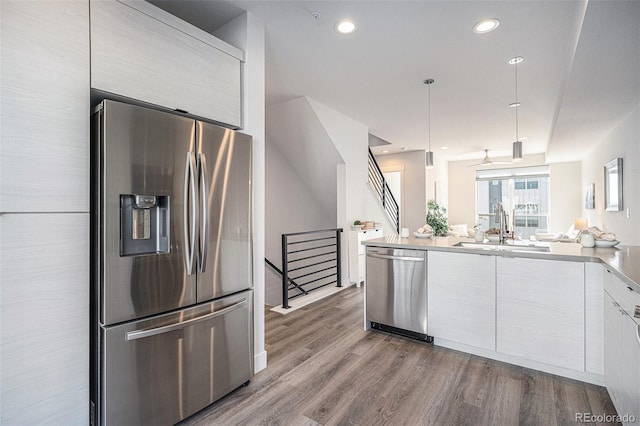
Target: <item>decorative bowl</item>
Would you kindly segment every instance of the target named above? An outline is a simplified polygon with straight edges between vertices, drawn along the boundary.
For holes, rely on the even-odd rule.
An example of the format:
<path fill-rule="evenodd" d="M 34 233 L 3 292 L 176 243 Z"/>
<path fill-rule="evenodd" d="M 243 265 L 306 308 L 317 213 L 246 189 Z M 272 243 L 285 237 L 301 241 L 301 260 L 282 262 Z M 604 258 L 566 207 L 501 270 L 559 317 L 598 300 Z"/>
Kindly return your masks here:
<path fill-rule="evenodd" d="M 595 246 L 598 247 L 602 248 L 613 247 L 619 244 L 620 242 L 621 241 L 613 240 L 615 241 L 605 240 L 596 240 L 595 242 Z"/>
<path fill-rule="evenodd" d="M 422 233 L 414 232 L 413 235 L 417 238 L 429 238 L 434 234 L 430 233 Z"/>

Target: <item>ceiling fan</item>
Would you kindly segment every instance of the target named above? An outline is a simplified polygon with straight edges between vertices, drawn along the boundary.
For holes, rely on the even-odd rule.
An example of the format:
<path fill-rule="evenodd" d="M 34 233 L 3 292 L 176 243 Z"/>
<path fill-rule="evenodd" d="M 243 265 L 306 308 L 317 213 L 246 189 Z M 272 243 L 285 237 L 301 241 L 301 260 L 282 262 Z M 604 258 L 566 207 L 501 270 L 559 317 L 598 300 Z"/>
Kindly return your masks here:
<path fill-rule="evenodd" d="M 497 161 L 493 161 L 489 156 L 488 151 L 490 150 L 486 149 L 483 151 L 485 152 L 485 156 L 481 163 L 470 165 L 466 167 L 485 166 L 499 164 L 512 164 L 512 162 Z"/>

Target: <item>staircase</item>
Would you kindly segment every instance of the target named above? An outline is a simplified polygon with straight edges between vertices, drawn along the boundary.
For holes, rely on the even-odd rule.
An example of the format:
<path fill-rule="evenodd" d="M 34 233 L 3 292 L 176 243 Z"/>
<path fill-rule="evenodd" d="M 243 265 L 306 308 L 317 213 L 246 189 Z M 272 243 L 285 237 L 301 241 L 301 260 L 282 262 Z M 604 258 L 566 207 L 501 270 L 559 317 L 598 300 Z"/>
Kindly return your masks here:
<path fill-rule="evenodd" d="M 370 148 L 368 151 L 368 182 L 370 187 L 374 193 L 376 198 L 380 203 L 384 211 L 386 216 L 396 233 L 399 234 L 400 230 L 400 217 L 398 204 L 389 187 Z"/>

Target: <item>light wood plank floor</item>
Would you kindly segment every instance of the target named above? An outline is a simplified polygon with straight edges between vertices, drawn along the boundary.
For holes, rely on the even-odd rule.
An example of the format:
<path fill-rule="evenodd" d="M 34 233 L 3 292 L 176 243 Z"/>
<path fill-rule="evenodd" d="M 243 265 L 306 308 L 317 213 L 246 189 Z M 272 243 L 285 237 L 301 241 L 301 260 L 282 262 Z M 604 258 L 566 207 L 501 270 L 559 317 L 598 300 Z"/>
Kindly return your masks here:
<path fill-rule="evenodd" d="M 285 316 L 270 312 L 266 314 L 266 348 L 268 352 L 268 367 L 254 377 L 249 386 L 242 388 L 185 421 L 184 425 L 430 425 L 575 425 L 575 413 L 615 414 L 615 410 L 604 388 L 435 346 L 382 332 L 363 330 L 363 289 L 354 287 Z"/>

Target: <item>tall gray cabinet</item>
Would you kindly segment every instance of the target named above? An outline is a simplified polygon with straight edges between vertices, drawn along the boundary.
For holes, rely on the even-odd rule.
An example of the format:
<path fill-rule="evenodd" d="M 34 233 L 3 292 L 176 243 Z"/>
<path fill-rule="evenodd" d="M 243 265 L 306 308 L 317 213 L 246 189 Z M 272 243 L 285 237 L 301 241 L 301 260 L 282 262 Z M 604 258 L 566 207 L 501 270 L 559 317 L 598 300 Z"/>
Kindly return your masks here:
<path fill-rule="evenodd" d="M 0 163 L 0 394 L 2 424 L 86 424 L 88 417 L 88 329 L 89 295 L 88 281 L 89 221 L 89 3 L 81 1 L 35 1 L 1 0 L 0 5 L 1 26 Z"/>

